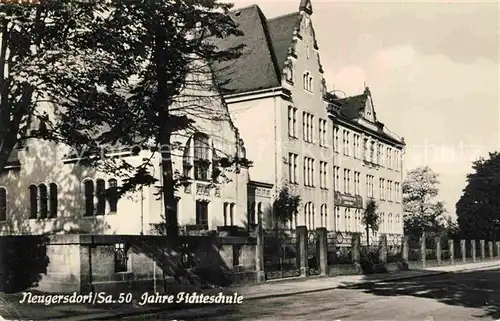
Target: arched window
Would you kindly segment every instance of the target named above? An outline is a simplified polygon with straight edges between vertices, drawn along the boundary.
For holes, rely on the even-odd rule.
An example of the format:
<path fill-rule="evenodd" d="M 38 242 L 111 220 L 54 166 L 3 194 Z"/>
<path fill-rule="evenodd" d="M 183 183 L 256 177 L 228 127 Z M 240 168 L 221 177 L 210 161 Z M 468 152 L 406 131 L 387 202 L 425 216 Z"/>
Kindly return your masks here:
<path fill-rule="evenodd" d="M 109 209 L 110 207 L 110 212 L 117 212 L 118 192 L 117 184 L 117 180 L 115 179 L 109 179 L 108 182 L 109 186 L 108 199 Z"/>
<path fill-rule="evenodd" d="M 41 184 L 38 186 L 39 190 L 39 198 L 40 214 L 40 218 L 44 219 L 47 218 L 48 214 L 48 192 L 47 187 L 45 184 Z"/>
<path fill-rule="evenodd" d="M 49 218 L 53 218 L 57 217 L 58 207 L 58 188 L 57 184 L 53 183 L 49 183 Z"/>
<path fill-rule="evenodd" d="M 327 205 L 322 203 L 320 212 L 321 218 L 321 227 L 324 227 L 328 229 L 327 212 Z"/>
<path fill-rule="evenodd" d="M 97 179 L 96 182 L 96 194 L 97 200 L 96 215 L 103 215 L 105 214 L 106 206 L 106 197 L 105 193 L 106 187 L 105 181 L 102 179 Z"/>
<path fill-rule="evenodd" d="M 349 216 L 348 210 L 350 209 L 346 208 L 344 210 L 344 224 L 343 229 L 344 231 L 348 231 L 349 229 L 349 224 L 348 220 Z"/>
<path fill-rule="evenodd" d="M 210 155 L 210 145 L 208 136 L 204 134 L 198 133 L 194 135 L 194 162 L 195 176 L 195 180 L 207 181 L 209 178 L 209 169 L 211 164 Z"/>
<path fill-rule="evenodd" d="M 393 220 L 392 215 L 390 212 L 388 215 L 388 229 L 387 233 L 391 234 L 392 232 L 393 234 Z"/>
<path fill-rule="evenodd" d="M 335 231 L 340 231 L 342 226 L 341 221 L 340 208 L 337 206 L 334 207 L 335 225 Z"/>
<path fill-rule="evenodd" d="M 0 221 L 6 221 L 7 215 L 7 192 L 6 188 L 2 187 L 0 187 Z"/>
<path fill-rule="evenodd" d="M 93 216 L 94 214 L 94 182 L 91 180 L 87 180 L 85 181 L 84 182 L 84 186 L 85 212 L 85 216 Z"/>
<path fill-rule="evenodd" d="M 30 199 L 30 214 L 29 218 L 32 219 L 36 219 L 38 214 L 38 189 L 36 185 L 30 185 L 28 188 Z"/>

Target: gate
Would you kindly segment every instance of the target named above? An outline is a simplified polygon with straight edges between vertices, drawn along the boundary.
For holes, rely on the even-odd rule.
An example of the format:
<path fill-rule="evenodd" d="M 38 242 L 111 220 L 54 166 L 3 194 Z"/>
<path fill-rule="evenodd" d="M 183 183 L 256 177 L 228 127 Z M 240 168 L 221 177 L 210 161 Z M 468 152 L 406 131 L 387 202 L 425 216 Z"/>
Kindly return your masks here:
<path fill-rule="evenodd" d="M 387 244 L 388 244 L 387 259 L 387 263 L 394 263 L 401 262 L 403 261 L 402 254 L 402 236 L 400 235 L 395 235 L 388 237 Z"/>
<path fill-rule="evenodd" d="M 273 232 L 264 235 L 264 268 L 266 276 L 266 280 L 300 276 L 300 270 L 298 264 L 298 244 L 295 233 L 287 233 L 283 231 Z"/>
<path fill-rule="evenodd" d="M 320 269 L 319 248 L 318 235 L 317 231 L 308 231 L 308 242 L 307 249 L 308 265 L 309 275 L 320 275 Z"/>

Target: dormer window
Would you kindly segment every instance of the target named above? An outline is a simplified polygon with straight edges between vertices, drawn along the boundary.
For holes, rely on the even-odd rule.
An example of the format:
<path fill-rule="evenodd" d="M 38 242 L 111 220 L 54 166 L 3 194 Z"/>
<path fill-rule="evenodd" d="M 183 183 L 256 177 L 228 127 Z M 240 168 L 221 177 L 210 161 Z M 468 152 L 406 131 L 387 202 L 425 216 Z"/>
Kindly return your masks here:
<path fill-rule="evenodd" d="M 312 92 L 313 84 L 313 79 L 310 73 L 311 72 L 305 72 L 303 75 L 303 86 L 304 90 L 309 91 L 307 92 Z"/>
<path fill-rule="evenodd" d="M 306 58 L 309 59 L 310 59 L 310 47 L 308 46 L 306 46 Z"/>

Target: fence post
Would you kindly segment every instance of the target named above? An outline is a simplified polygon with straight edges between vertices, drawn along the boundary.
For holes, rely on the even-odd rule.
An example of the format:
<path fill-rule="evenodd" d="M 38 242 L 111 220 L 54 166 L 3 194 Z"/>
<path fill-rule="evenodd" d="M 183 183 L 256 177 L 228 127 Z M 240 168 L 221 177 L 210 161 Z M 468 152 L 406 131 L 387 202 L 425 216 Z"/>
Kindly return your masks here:
<path fill-rule="evenodd" d="M 485 258 L 485 240 L 480 240 L 480 246 L 481 254 L 481 258 L 484 262 Z"/>
<path fill-rule="evenodd" d="M 452 239 L 450 240 L 448 240 L 448 246 L 449 250 L 450 260 L 451 265 L 455 264 L 454 263 L 455 258 L 454 255 L 454 240 Z"/>
<path fill-rule="evenodd" d="M 403 248 L 402 254 L 402 258 L 405 263 L 408 263 L 409 259 L 409 243 L 408 236 L 403 236 L 402 239 L 402 250 Z"/>
<path fill-rule="evenodd" d="M 435 236 L 434 240 L 435 238 L 436 256 L 437 264 L 440 265 L 442 260 L 440 259 L 442 258 L 441 253 L 441 236 L 437 235 L 439 236 Z"/>
<path fill-rule="evenodd" d="M 379 252 L 381 264 L 383 264 L 384 268 L 387 264 L 387 256 L 388 252 L 387 241 L 387 236 L 386 234 L 382 234 L 380 237 L 379 243 L 380 245 L 380 254 Z"/>
<path fill-rule="evenodd" d="M 300 276 L 304 277 L 308 276 L 308 265 L 309 267 L 308 260 L 308 232 L 306 226 L 296 226 L 296 236 L 298 243 L 298 252 L 299 262 Z"/>
<path fill-rule="evenodd" d="M 426 265 L 426 234 L 427 233 L 423 232 L 420 239 L 421 247 L 421 255 L 422 267 L 425 267 Z"/>
<path fill-rule="evenodd" d="M 360 245 L 361 239 L 359 233 L 353 233 L 351 237 L 351 246 L 352 260 L 354 264 L 359 264 L 360 262 Z"/>
<path fill-rule="evenodd" d="M 327 261 L 327 254 L 328 249 L 327 236 L 327 229 L 322 227 L 316 229 L 317 232 L 319 253 L 318 257 L 319 259 L 320 275 L 323 276 L 327 275 L 327 270 L 328 266 Z"/>
<path fill-rule="evenodd" d="M 496 255 L 498 258 L 500 255 L 500 241 L 496 241 L 496 246 L 497 250 Z"/>
<path fill-rule="evenodd" d="M 472 259 L 475 264 L 476 260 L 476 244 L 475 240 L 471 240 L 470 243 L 471 243 L 471 247 Z"/>
<path fill-rule="evenodd" d="M 256 264 L 256 279 L 257 283 L 260 283 L 265 282 L 265 278 L 264 257 L 264 236 L 262 224 L 262 221 L 259 221 L 257 227 L 257 233 L 256 238 L 257 242 L 256 249 L 256 258 L 255 256 Z"/>
<path fill-rule="evenodd" d="M 462 239 L 460 241 L 461 249 L 462 261 L 465 265 L 466 261 L 466 240 Z"/>
<path fill-rule="evenodd" d="M 488 247 L 489 255 L 490 259 L 493 259 L 493 241 L 488 241 Z"/>

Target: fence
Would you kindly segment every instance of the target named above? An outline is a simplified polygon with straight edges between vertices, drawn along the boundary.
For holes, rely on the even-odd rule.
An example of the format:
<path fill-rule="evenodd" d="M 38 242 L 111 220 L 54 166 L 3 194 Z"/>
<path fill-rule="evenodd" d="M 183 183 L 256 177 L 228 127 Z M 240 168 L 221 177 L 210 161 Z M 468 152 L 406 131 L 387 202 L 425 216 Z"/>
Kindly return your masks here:
<path fill-rule="evenodd" d="M 300 276 L 300 271 L 298 265 L 299 261 L 298 250 L 298 244 L 296 234 L 294 231 L 289 232 L 283 231 L 264 232 L 264 270 L 266 279 L 273 279 Z"/>

